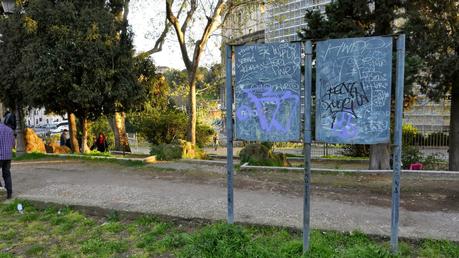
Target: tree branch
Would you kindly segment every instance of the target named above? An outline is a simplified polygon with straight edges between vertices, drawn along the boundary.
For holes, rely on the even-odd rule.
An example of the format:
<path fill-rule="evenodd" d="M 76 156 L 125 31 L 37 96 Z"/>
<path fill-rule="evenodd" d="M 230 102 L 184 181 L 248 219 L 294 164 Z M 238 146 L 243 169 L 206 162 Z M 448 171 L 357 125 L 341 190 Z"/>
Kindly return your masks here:
<path fill-rule="evenodd" d="M 169 22 L 167 17 L 166 16 L 164 24 L 164 28 L 158 39 L 156 40 L 153 48 L 145 52 L 141 53 L 142 55 L 149 56 L 162 51 L 164 44 L 165 40 L 170 29 L 171 25 Z M 182 13 L 183 9 L 185 6 L 185 0 L 180 7 L 180 8 L 177 14 L 177 19 L 179 18 Z"/>
<path fill-rule="evenodd" d="M 187 70 L 190 70 L 192 67 L 192 63 L 188 55 L 188 52 L 186 46 L 185 35 L 182 31 L 179 22 L 178 18 L 173 14 L 172 8 L 173 0 L 166 0 L 166 16 L 168 20 L 174 28 L 176 32 L 181 51 L 182 57 Z"/>
<path fill-rule="evenodd" d="M 212 17 L 207 17 L 207 23 L 202 34 L 200 39 L 196 42 L 193 57 L 193 69 L 196 70 L 199 65 L 200 56 L 201 56 L 206 46 L 208 40 L 211 34 L 218 28 L 220 24 L 217 23 L 218 18 L 221 16 L 225 6 L 225 1 L 223 0 L 219 0 L 216 5 L 214 11 L 212 15 Z"/>
<path fill-rule="evenodd" d="M 185 34 L 189 23 L 191 20 L 197 8 L 197 4 L 196 0 L 191 0 L 190 7 L 190 9 L 187 13 L 187 15 L 184 22 L 183 23 L 181 29 L 182 33 Z"/>

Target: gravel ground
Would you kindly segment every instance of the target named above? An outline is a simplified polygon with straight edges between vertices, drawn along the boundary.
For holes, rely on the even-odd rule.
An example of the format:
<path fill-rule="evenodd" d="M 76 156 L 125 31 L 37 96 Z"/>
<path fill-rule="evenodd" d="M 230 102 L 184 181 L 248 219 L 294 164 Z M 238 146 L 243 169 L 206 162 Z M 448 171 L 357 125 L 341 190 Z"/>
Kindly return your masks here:
<path fill-rule="evenodd" d="M 198 180 L 169 180 L 163 174 L 173 177 L 176 172 L 157 168 L 140 169 L 125 167 L 113 164 L 83 161 L 47 162 L 21 162 L 13 163 L 12 168 L 14 195 L 19 198 L 65 204 L 95 206 L 112 209 L 141 212 L 188 218 L 202 218 L 216 220 L 226 220 L 226 187 L 219 182 L 213 184 L 211 180 L 201 184 Z M 311 224 L 313 228 L 346 231 L 358 230 L 371 234 L 390 235 L 390 208 L 370 205 L 360 202 L 351 202 L 312 195 Z M 284 194 L 263 189 L 235 188 L 235 221 L 240 222 L 275 225 L 302 228 L 302 198 L 291 194 Z M 459 211 L 412 211 L 401 208 L 400 213 L 400 237 L 446 239 L 459 241 Z M 189 164 L 191 170 L 200 169 L 195 165 Z M 209 170 L 208 166 L 202 170 Z M 217 175 L 221 177 L 220 171 Z"/>

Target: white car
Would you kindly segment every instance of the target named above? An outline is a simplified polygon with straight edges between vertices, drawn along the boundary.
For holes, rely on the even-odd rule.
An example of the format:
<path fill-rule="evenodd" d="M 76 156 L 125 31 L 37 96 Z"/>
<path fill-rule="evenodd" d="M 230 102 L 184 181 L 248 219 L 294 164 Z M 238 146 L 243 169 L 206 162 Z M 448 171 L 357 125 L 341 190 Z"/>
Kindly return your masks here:
<path fill-rule="evenodd" d="M 60 133 L 65 129 L 69 130 L 69 126 L 68 122 L 63 122 L 65 123 L 59 123 L 55 128 L 50 130 L 51 133 L 53 134 Z"/>

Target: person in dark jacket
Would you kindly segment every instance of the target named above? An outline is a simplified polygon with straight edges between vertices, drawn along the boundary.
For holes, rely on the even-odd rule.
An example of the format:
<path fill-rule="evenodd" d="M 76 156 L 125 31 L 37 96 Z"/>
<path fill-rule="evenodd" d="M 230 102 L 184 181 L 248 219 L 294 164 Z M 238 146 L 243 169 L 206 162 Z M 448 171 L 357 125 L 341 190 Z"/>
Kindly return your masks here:
<path fill-rule="evenodd" d="M 2 170 L 2 176 L 4 180 L 6 191 L 7 189 L 7 199 L 10 199 L 12 196 L 12 183 L 11 174 L 10 167 L 11 169 L 12 150 L 15 146 L 15 139 L 13 131 L 10 127 L 4 124 L 0 123 L 0 167 Z M 2 185 L 0 182 L 0 188 Z"/>
<path fill-rule="evenodd" d="M 91 148 L 91 150 L 93 150 L 95 149 L 100 152 L 107 152 L 108 150 L 108 143 L 107 143 L 105 135 L 101 132 Z"/>
<path fill-rule="evenodd" d="M 17 126 L 16 125 L 16 118 L 15 114 L 7 110 L 5 114 L 4 115 L 4 124 L 9 127 L 14 131 L 15 131 Z"/>

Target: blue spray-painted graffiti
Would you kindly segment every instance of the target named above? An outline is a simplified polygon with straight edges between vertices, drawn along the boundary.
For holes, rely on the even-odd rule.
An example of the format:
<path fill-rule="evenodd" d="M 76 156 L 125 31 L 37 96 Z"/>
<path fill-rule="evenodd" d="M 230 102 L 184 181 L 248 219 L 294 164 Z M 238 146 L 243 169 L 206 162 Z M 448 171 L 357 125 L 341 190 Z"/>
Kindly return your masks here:
<path fill-rule="evenodd" d="M 390 103 L 392 56 L 392 37 L 372 37 L 370 38 L 359 38 L 328 40 L 317 43 L 317 70 L 316 95 L 317 99 L 316 132 L 316 139 L 323 142 L 336 143 L 371 144 L 389 142 L 390 128 Z"/>
<path fill-rule="evenodd" d="M 236 75 L 235 85 L 236 119 L 235 123 L 237 139 L 255 141 L 289 141 L 300 140 L 300 95 L 301 75 L 300 66 L 301 60 L 300 43 L 278 43 L 274 44 L 253 45 L 236 47 L 236 57 L 235 61 Z"/>

